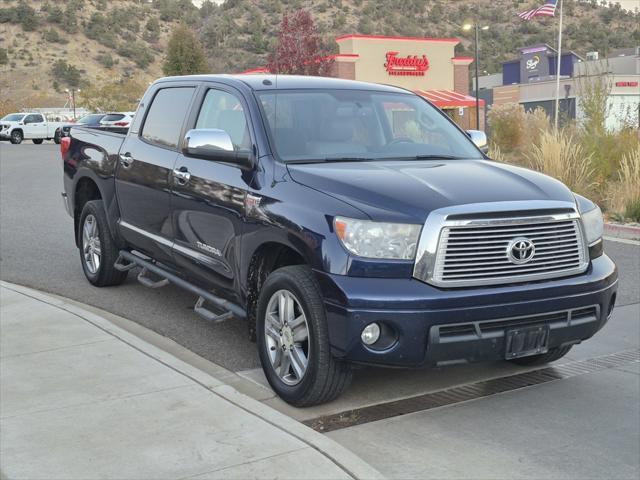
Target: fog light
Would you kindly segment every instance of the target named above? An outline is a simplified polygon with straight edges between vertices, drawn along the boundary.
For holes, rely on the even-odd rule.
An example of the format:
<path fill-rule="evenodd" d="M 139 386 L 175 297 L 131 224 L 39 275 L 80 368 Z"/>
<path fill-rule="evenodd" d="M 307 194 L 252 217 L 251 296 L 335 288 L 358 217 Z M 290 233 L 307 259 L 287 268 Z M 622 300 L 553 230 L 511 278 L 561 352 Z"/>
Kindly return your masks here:
<path fill-rule="evenodd" d="M 371 345 L 377 342 L 380 337 L 381 330 L 379 325 L 375 322 L 366 326 L 363 330 L 361 334 L 361 338 L 364 344 Z"/>

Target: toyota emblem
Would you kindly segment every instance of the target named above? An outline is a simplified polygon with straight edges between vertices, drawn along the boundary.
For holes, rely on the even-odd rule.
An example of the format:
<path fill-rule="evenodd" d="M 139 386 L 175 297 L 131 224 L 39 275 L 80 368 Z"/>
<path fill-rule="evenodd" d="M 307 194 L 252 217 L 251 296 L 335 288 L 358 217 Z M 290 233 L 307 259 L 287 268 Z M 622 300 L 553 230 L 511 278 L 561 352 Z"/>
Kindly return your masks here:
<path fill-rule="evenodd" d="M 510 261 L 515 264 L 524 264 L 529 262 L 533 257 L 535 253 L 535 247 L 532 241 L 525 237 L 517 237 L 510 242 L 507 248 L 507 254 Z"/>

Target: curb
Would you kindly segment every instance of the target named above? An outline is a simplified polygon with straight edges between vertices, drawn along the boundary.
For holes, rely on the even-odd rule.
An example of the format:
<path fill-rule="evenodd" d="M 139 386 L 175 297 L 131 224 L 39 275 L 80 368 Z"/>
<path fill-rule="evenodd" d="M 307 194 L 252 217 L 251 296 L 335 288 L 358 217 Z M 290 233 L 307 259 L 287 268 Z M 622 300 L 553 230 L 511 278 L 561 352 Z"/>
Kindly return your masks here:
<path fill-rule="evenodd" d="M 640 227 L 619 224 L 605 223 L 604 227 L 604 231 L 605 235 L 616 238 L 620 238 L 630 240 L 640 240 Z"/>
<path fill-rule="evenodd" d="M 359 457 L 328 437 L 311 429 L 291 418 L 244 394 L 217 378 L 196 368 L 125 330 L 115 325 L 107 319 L 78 306 L 36 290 L 0 280 L 0 286 L 58 308 L 79 317 L 160 363 L 189 378 L 203 387 L 248 413 L 257 417 L 303 442 L 323 455 L 355 479 L 384 479 L 383 475 Z"/>

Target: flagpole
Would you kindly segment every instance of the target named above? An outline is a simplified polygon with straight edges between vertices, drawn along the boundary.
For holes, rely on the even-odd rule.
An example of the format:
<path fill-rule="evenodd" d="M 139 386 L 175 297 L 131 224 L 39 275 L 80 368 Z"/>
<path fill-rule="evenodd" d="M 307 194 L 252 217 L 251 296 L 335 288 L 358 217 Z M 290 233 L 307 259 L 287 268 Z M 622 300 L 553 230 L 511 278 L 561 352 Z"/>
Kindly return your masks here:
<path fill-rule="evenodd" d="M 559 114 L 560 86 L 560 73 L 561 67 L 562 45 L 563 17 L 563 0 L 560 0 L 560 15 L 559 22 L 558 45 L 557 56 L 556 79 L 556 87 L 555 110 L 555 117 L 554 121 L 555 125 L 555 131 L 558 132 Z"/>

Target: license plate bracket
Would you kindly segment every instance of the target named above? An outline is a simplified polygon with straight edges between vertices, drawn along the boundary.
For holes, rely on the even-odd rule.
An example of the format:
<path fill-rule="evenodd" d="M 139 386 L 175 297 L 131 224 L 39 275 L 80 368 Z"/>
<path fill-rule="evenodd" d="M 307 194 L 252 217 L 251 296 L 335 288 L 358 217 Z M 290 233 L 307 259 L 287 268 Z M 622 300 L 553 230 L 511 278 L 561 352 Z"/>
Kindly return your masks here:
<path fill-rule="evenodd" d="M 508 360 L 546 353 L 548 351 L 549 329 L 549 325 L 537 325 L 510 329 L 506 331 L 505 340 L 505 358 Z"/>

